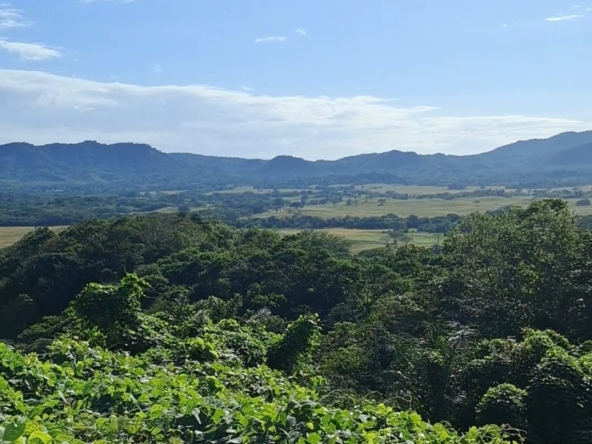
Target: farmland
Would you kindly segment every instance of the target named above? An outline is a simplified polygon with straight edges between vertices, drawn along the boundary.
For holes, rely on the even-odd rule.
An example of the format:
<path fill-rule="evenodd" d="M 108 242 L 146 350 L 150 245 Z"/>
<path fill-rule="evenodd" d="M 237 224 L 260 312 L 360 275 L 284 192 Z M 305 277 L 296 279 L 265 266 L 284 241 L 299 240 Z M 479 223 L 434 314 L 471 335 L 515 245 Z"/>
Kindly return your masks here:
<path fill-rule="evenodd" d="M 34 229 L 30 227 L 0 227 L 0 249 L 11 245 L 18 241 L 19 239 L 27 233 Z"/>
<path fill-rule="evenodd" d="M 335 205 L 331 204 L 317 205 L 307 205 L 299 210 L 302 214 L 325 218 L 351 216 L 363 217 L 378 216 L 389 214 L 395 214 L 402 217 L 407 217 L 413 215 L 420 217 L 429 217 L 444 216 L 448 214 L 468 215 L 477 212 L 495 211 L 504 206 L 513 206 L 526 207 L 536 199 L 524 197 L 513 197 L 509 198 L 499 197 L 483 197 L 478 199 L 472 198 L 462 198 L 449 200 L 441 199 L 415 199 L 403 200 L 387 199 L 382 205 L 376 201 L 359 201 L 357 205 L 341 202 Z M 576 199 L 568 199 L 569 206 L 577 215 L 592 215 L 592 206 L 576 207 Z M 278 217 L 288 216 L 293 211 L 289 209 L 277 211 L 269 211 L 255 216 L 262 218 L 273 216 Z"/>
<path fill-rule="evenodd" d="M 560 198 L 566 200 L 571 211 L 580 216 L 592 216 L 592 205 L 582 205 L 582 199 L 592 199 L 592 187 L 518 190 L 500 187 L 462 187 L 458 189 L 435 186 L 398 185 L 374 183 L 359 185 L 314 186 L 307 188 L 258 188 L 245 186 L 209 192 L 189 191 L 152 192 L 126 197 L 115 196 L 57 197 L 54 201 L 39 198 L 7 203 L 0 225 L 11 225 L 0 229 L 0 248 L 11 245 L 36 226 L 68 225 L 93 218 L 104 219 L 123 215 L 157 213 L 181 213 L 198 212 L 206 218 L 221 220 L 237 227 L 262 225 L 268 228 L 301 230 L 306 228 L 327 229 L 333 234 L 350 239 L 354 251 L 385 245 L 385 230 L 394 229 L 396 225 L 367 221 L 351 223 L 351 218 L 378 218 L 388 215 L 394 215 L 400 218 L 448 218 L 450 223 L 440 220 L 433 223 L 423 221 L 421 225 L 410 223 L 405 227 L 395 229 L 407 231 L 412 238 L 411 242 L 418 245 L 434 245 L 433 236 L 426 233 L 444 233 L 454 221 L 450 215 L 464 216 L 477 212 L 489 212 L 512 206 L 525 207 L 537 200 L 545 198 Z M 315 218 L 316 222 L 305 221 L 306 217 Z"/>
<path fill-rule="evenodd" d="M 395 214 L 402 217 L 413 215 L 420 217 L 431 217 L 447 215 L 452 213 L 462 215 L 466 215 L 476 212 L 482 212 L 495 210 L 507 205 L 527 206 L 532 200 L 524 198 L 510 198 L 488 197 L 479 199 L 467 198 L 450 200 L 438 199 L 411 199 L 407 200 L 385 199 L 385 203 L 380 203 L 375 200 L 369 201 L 359 201 L 357 205 L 341 202 L 335 205 L 331 204 L 319 205 L 308 205 L 301 209 L 302 214 L 325 218 L 351 216 L 365 217 L 372 216 L 379 216 L 387 214 Z M 283 211 L 267 212 L 257 216 L 259 217 L 268 217 L 272 215 L 278 217 L 289 214 L 288 210 Z"/>
<path fill-rule="evenodd" d="M 0 248 L 4 248 L 8 246 L 12 245 L 22 238 L 26 234 L 34 230 L 34 227 L 0 227 Z M 61 231 L 66 227 L 51 227 L 55 231 Z"/>
<path fill-rule="evenodd" d="M 467 187 L 459 190 L 435 186 L 418 186 L 396 185 L 376 183 L 376 184 L 334 186 L 323 189 L 313 187 L 307 190 L 287 189 L 276 190 L 287 203 L 300 202 L 301 196 L 307 195 L 307 203 L 296 211 L 304 215 L 326 218 L 350 216 L 361 217 L 379 216 L 387 214 L 395 214 L 402 217 L 414 215 L 420 217 L 436 217 L 451 214 L 466 215 L 477 212 L 494 211 L 507 206 L 525 207 L 534 201 L 543 198 L 556 197 L 566 199 L 577 215 L 592 215 L 592 206 L 575 206 L 580 197 L 571 196 L 573 189 L 568 188 L 521 190 L 507 189 L 503 187 Z M 273 190 L 248 187 L 238 187 L 209 194 L 244 196 L 247 200 L 248 196 L 272 194 Z M 286 207 L 282 209 L 275 208 L 253 215 L 257 218 L 284 217 L 295 212 L 294 208 Z M 578 188 L 587 195 L 592 192 L 592 185 Z"/>

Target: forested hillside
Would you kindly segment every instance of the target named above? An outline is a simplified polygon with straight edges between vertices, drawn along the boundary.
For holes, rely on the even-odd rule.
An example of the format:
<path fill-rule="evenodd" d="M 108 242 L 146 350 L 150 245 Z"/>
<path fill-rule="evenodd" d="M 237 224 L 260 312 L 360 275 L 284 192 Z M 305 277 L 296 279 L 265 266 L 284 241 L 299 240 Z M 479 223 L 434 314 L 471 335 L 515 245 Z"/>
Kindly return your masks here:
<path fill-rule="evenodd" d="M 140 189 L 161 190 L 166 189 L 211 188 L 235 185 L 254 185 L 266 187 L 324 185 L 353 183 L 357 184 L 382 182 L 402 184 L 441 185 L 460 183 L 467 185 L 517 184 L 520 188 L 565 185 L 586 185 L 592 171 L 592 131 L 577 133 L 563 133 L 550 138 L 521 141 L 479 155 L 457 156 L 440 154 L 426 155 L 395 150 L 382 153 L 364 154 L 331 161 L 310 161 L 282 154 L 270 160 L 231 158 L 176 153 L 166 154 L 148 145 L 129 143 L 105 145 L 90 140 L 76 144 L 54 144 L 39 146 L 23 143 L 13 143 L 0 146 L 0 189 L 53 189 L 99 190 Z"/>
<path fill-rule="evenodd" d="M 592 232 L 578 225 L 564 201 L 543 199 L 526 208 L 464 217 L 445 235 L 440 248 L 387 247 L 352 255 L 345 240 L 310 231 L 288 236 L 260 228 L 240 229 L 185 213 L 136 216 L 77 224 L 59 233 L 39 227 L 11 247 L 0 250 L 0 380 L 0 437 L 3 442 L 52 443 L 208 442 L 213 443 L 483 443 L 572 444 L 592 442 Z"/>

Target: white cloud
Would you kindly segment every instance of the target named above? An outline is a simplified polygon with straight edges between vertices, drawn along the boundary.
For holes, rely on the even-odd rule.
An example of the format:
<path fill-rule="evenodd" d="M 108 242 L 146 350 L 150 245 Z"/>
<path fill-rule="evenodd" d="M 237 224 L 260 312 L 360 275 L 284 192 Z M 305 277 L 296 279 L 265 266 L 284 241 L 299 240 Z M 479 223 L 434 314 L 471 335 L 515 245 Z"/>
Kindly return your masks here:
<path fill-rule="evenodd" d="M 217 155 L 269 158 L 279 154 L 290 154 L 311 159 L 322 158 L 332 159 L 365 152 L 378 152 L 396 149 L 426 153 L 440 152 L 459 153 L 479 152 L 521 139 L 550 136 L 566 130 L 586 130 L 592 128 L 592 122 L 567 119 L 518 115 L 462 116 L 451 114 L 432 106 L 397 106 L 391 101 L 369 96 L 341 97 L 342 98 L 258 95 L 248 91 L 234 91 L 205 86 L 173 86 L 148 87 L 118 83 L 102 83 L 32 71 L 0 70 L 0 142 L 25 141 L 38 144 L 54 142 L 75 142 L 92 139 L 107 143 L 130 141 L 148 143 L 164 151 L 189 152 Z"/>
<path fill-rule="evenodd" d="M 0 4 L 0 29 L 18 28 L 30 26 L 34 23 L 28 19 L 23 15 L 21 10 L 15 9 L 6 4 Z"/>
<path fill-rule="evenodd" d="M 254 43 L 267 43 L 274 42 L 278 43 L 280 42 L 284 42 L 288 39 L 284 36 L 267 36 L 269 37 L 264 37 L 255 39 Z"/>
<path fill-rule="evenodd" d="M 32 61 L 37 61 L 58 58 L 62 56 L 61 52 L 57 50 L 41 44 L 35 43 L 29 43 L 9 41 L 0 38 L 0 49 L 19 56 L 21 60 Z"/>
<path fill-rule="evenodd" d="M 554 16 L 544 19 L 548 22 L 554 22 L 569 21 L 582 18 L 584 17 L 584 15 L 578 14 L 571 14 L 573 15 L 568 15 Z"/>
<path fill-rule="evenodd" d="M 298 34 L 303 36 L 307 35 L 308 31 L 306 29 L 302 28 L 298 28 L 294 31 Z"/>
<path fill-rule="evenodd" d="M 512 24 L 502 24 L 501 28 L 517 27 L 530 26 L 536 26 L 546 23 L 552 23 L 572 21 L 580 19 L 585 18 L 588 12 L 592 11 L 592 7 L 586 7 L 584 10 L 582 5 L 576 4 L 572 4 L 570 8 L 578 10 L 576 14 L 559 14 L 542 19 L 532 21 L 528 22 L 516 22 Z"/>

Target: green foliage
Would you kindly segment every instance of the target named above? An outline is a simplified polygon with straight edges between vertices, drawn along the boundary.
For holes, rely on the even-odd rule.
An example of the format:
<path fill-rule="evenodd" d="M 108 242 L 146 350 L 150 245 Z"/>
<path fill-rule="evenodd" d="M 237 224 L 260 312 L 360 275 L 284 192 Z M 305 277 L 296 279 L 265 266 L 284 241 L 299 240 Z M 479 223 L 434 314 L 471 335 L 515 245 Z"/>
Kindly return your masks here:
<path fill-rule="evenodd" d="M 294 323 L 290 324 L 282 337 L 273 344 L 268 353 L 268 363 L 271 368 L 281 370 L 289 374 L 299 373 L 310 370 L 312 355 L 319 342 L 319 335 L 318 316 L 314 315 L 312 316 L 300 316 Z"/>
<path fill-rule="evenodd" d="M 511 384 L 505 383 L 488 389 L 477 407 L 477 419 L 480 424 L 497 424 L 501 425 L 508 424 L 515 428 L 525 431 L 527 430 L 527 409 L 526 402 L 527 392 Z"/>
<path fill-rule="evenodd" d="M 444 242 L 444 256 L 447 274 L 440 286 L 443 310 L 452 310 L 452 315 L 466 322 L 479 325 L 483 334 L 489 337 L 517 335 L 522 328 L 551 329 L 577 340 L 590 337 L 590 327 L 588 309 L 592 303 L 588 289 L 592 281 L 592 276 L 586 271 L 590 260 L 591 234 L 576 227 L 575 220 L 565 202 L 557 200 L 538 201 L 525 209 L 514 209 L 496 216 L 486 215 L 475 215 L 461 222 Z"/>
<path fill-rule="evenodd" d="M 155 365 L 144 358 L 115 354 L 79 341 L 61 340 L 53 344 L 49 361 L 41 361 L 35 356 L 23 356 L 0 343 L 0 397 L 3 403 L 1 415 L 3 440 L 8 442 L 55 443 L 203 442 L 214 443 L 249 442 L 326 443 L 377 443 L 398 440 L 426 443 L 479 443 L 485 440 L 493 444 L 505 442 L 503 430 L 490 426 L 481 430 L 473 428 L 464 438 L 441 425 L 429 425 L 414 413 L 397 413 L 383 404 L 367 406 L 351 410 L 344 410 L 323 405 L 314 390 L 302 388 L 264 367 L 251 368 L 229 367 L 222 361 L 204 365 L 191 360 L 180 366 Z"/>
<path fill-rule="evenodd" d="M 592 433 L 592 272 L 592 235 L 578 225 L 562 201 L 542 201 L 525 208 L 466 218 L 445 238 L 441 252 L 414 247 L 382 248 L 353 257 L 342 239 L 309 231 L 290 236 L 255 228 L 243 230 L 181 214 L 159 215 L 87 222 L 56 234 L 40 229 L 0 254 L 0 336 L 16 347 L 0 345 L 0 425 L 9 438 L 63 442 L 397 442 L 482 443 L 524 439 L 526 444 L 587 443 Z"/>
<path fill-rule="evenodd" d="M 581 360 L 568 354 L 565 350 L 558 348 L 550 350 L 533 372 L 528 391 L 528 404 L 531 417 L 530 421 L 533 431 L 533 438 L 548 441 L 559 441 L 567 443 L 573 443 L 584 442 L 591 433 L 592 421 L 592 385 L 591 374 L 582 369 Z"/>
<path fill-rule="evenodd" d="M 92 283 L 87 285 L 85 289 L 81 292 L 73 302 L 73 308 L 82 322 L 91 328 L 95 328 L 106 337 L 107 344 L 120 344 L 128 331 L 137 329 L 139 325 L 140 299 L 143 295 L 143 287 L 147 283 L 133 274 L 127 274 L 118 285 L 104 285 Z"/>

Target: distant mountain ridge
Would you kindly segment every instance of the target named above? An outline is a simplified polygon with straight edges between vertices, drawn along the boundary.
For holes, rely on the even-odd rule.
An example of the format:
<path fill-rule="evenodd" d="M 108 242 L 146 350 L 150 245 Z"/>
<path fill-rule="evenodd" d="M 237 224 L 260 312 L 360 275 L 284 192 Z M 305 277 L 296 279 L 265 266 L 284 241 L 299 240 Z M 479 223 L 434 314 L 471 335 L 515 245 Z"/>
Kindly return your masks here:
<path fill-rule="evenodd" d="M 395 150 L 383 153 L 356 155 L 333 161 L 309 161 L 292 156 L 280 155 L 270 160 L 234 158 L 178 153 L 167 154 L 145 144 L 125 143 L 106 145 L 93 141 L 86 141 L 75 144 L 53 144 L 37 146 L 26 143 L 11 143 L 0 146 L 0 184 L 53 187 L 82 187 L 121 186 L 137 187 L 192 186 L 218 186 L 228 184 L 270 184 L 301 180 L 324 183 L 348 180 L 354 181 L 362 177 L 372 181 L 372 175 L 381 175 L 391 180 L 418 184 L 473 183 L 487 184 L 558 179 L 592 183 L 592 131 L 562 133 L 547 139 L 536 139 L 516 142 L 482 154 L 463 156 L 437 154 L 427 155 Z"/>

